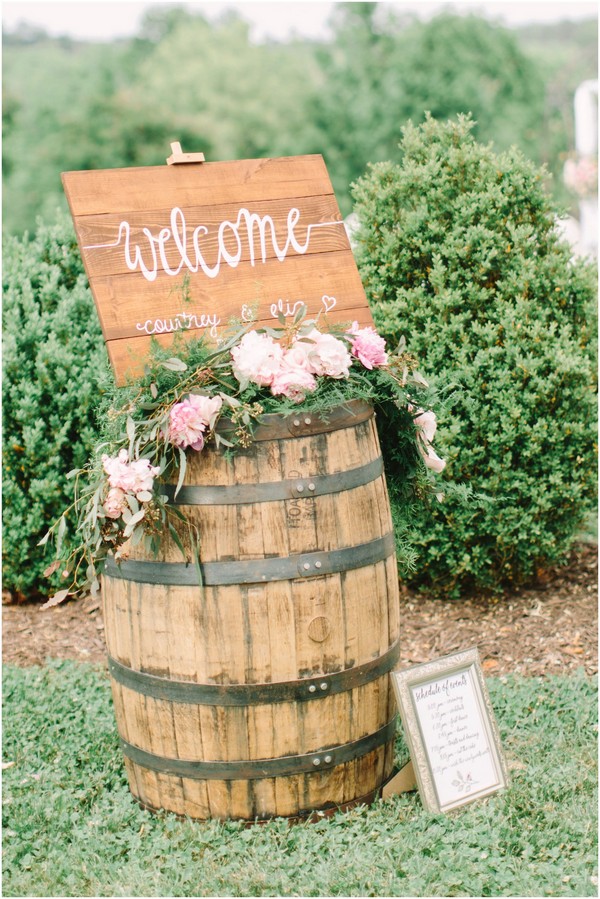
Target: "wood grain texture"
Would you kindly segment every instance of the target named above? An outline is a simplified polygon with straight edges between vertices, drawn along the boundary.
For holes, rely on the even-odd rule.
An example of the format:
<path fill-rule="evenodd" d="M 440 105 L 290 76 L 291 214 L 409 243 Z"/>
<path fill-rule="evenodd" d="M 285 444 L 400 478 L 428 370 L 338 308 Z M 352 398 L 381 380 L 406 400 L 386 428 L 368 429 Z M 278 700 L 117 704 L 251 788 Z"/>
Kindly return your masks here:
<path fill-rule="evenodd" d="M 76 216 L 114 214 L 123 215 L 132 210 L 160 209 L 176 205 L 180 207 L 209 205 L 266 200 L 275 200 L 292 196 L 305 197 L 334 193 L 322 155 L 315 155 L 229 161 L 171 167 L 159 166 L 66 172 L 62 174 L 62 181 L 72 214 Z"/>
<path fill-rule="evenodd" d="M 310 578 L 295 577 L 275 582 L 191 587 L 131 582 L 114 576 L 102 578 L 108 654 L 134 670 L 199 684 L 284 684 L 314 677 L 330 677 L 380 659 L 398 639 L 399 623 L 397 573 L 394 554 L 373 564 Z M 323 756 L 329 747 L 340 747 L 376 733 L 394 717 L 394 701 L 386 673 L 355 687 L 306 701 L 262 702 L 236 706 L 199 704 L 158 699 L 118 684 L 112 685 L 119 731 L 125 740 L 162 758 L 221 762 L 281 759 L 313 753 Z M 366 484 L 326 495 L 259 503 L 182 507 L 201 531 L 201 561 L 284 558 L 295 552 L 324 551 L 357 546 L 387 534 L 390 520 L 383 475 Z M 154 772 L 137 763 L 126 762 L 131 792 L 145 804 L 201 819 L 291 816 L 350 802 L 375 791 L 392 772 L 393 738 L 385 744 L 358 757 L 310 773 L 230 779 L 184 777 Z M 277 483 L 290 477 L 336 474 L 378 458 L 380 452 L 373 420 L 311 436 L 261 441 L 230 461 L 213 447 L 191 456 L 185 479 L 188 485 Z M 165 539 L 161 558 L 175 562 L 179 551 Z M 136 546 L 130 557 L 144 560 L 143 550 Z"/>
<path fill-rule="evenodd" d="M 290 319 L 301 302 L 307 305 L 311 315 L 330 313 L 332 322 L 357 321 L 362 325 L 372 325 L 371 315 L 327 171 L 321 155 L 272 159 L 63 173 L 63 183 L 73 217 L 78 242 L 117 382 L 121 384 L 141 373 L 150 348 L 150 336 L 155 334 L 163 345 L 172 342 L 175 333 L 215 341 L 233 317 L 248 321 L 252 310 L 259 326 L 274 322 L 279 310 Z"/>

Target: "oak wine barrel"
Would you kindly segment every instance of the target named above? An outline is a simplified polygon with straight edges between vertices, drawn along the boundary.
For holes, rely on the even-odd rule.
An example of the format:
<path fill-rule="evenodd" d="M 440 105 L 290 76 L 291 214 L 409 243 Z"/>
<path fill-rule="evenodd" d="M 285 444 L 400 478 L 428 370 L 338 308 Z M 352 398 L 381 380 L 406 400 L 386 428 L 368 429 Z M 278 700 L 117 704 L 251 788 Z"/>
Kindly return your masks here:
<path fill-rule="evenodd" d="M 159 559 L 147 556 L 136 546 L 121 564 L 109 560 L 103 577 L 103 607 L 114 706 L 131 791 L 141 805 L 199 819 L 265 819 L 277 816 L 302 819 L 312 813 L 371 801 L 392 773 L 396 707 L 388 675 L 398 661 L 399 635 L 398 579 L 389 503 L 372 406 L 355 400 L 320 414 L 264 415 L 251 446 L 228 459 L 210 443 L 201 453 L 189 452 L 185 481 L 175 501 L 200 530 L 201 586 L 195 565 L 186 565 L 173 541 L 166 534 Z"/>

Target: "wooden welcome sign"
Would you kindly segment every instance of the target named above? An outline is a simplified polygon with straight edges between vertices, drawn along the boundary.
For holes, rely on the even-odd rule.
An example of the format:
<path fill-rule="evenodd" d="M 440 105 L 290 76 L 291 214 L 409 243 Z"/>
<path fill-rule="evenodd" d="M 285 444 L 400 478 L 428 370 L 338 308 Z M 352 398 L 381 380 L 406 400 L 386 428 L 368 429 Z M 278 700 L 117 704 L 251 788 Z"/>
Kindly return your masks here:
<path fill-rule="evenodd" d="M 63 173 L 62 177 L 88 279 L 96 304 L 112 367 L 118 384 L 142 372 L 152 336 L 168 344 L 176 332 L 216 341 L 232 319 L 255 321 L 257 327 L 274 324 L 281 313 L 288 319 L 305 303 L 311 317 L 322 312 L 331 323 L 357 321 L 363 326 L 373 324 L 367 301 L 323 158 L 319 155 L 212 163 L 181 161 L 187 164 Z"/>

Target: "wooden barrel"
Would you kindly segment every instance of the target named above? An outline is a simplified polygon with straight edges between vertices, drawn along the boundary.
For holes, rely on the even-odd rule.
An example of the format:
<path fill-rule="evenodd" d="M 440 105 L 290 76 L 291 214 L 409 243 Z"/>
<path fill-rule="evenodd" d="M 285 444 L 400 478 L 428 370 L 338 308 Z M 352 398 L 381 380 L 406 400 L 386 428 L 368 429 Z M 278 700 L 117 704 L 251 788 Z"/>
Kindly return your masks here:
<path fill-rule="evenodd" d="M 189 454 L 186 480 L 176 500 L 201 531 L 201 587 L 195 565 L 186 565 L 174 544 L 166 540 L 159 560 L 144 556 L 137 548 L 119 565 L 109 561 L 103 580 L 104 617 L 114 704 L 131 792 L 145 807 L 197 818 L 265 819 L 275 816 L 298 817 L 370 801 L 392 773 L 396 710 L 388 675 L 398 660 L 399 622 L 398 581 L 389 504 L 372 406 L 356 400 L 321 415 L 265 416 L 252 446 L 229 459 L 212 447 Z"/>

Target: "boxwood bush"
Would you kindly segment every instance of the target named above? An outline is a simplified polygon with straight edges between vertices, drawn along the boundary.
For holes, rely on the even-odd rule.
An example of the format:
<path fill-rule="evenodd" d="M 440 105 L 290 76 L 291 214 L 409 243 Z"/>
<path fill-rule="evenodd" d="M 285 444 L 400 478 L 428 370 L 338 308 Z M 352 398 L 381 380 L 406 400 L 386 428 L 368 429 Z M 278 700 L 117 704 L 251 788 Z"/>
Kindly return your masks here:
<path fill-rule="evenodd" d="M 72 482 L 65 478 L 70 469 L 85 464 L 95 439 L 95 412 L 100 396 L 99 381 L 107 379 L 108 365 L 102 335 L 69 218 L 63 214 L 51 225 L 41 223 L 34 239 L 9 237 L 4 244 L 3 299 L 3 565 L 4 587 L 21 596 L 49 595 L 60 574 L 49 580 L 42 575 L 51 558 L 51 550 L 38 547 L 38 541 L 72 498 Z"/>
<path fill-rule="evenodd" d="M 447 399 L 436 438 L 436 450 L 448 460 L 444 477 L 487 497 L 487 501 L 465 503 L 452 491 L 430 511 L 412 510 L 412 537 L 419 551 L 418 582 L 453 597 L 472 589 L 498 589 L 528 580 L 566 556 L 595 498 L 595 395 L 593 351 L 596 273 L 591 263 L 572 260 L 570 247 L 557 235 L 555 211 L 544 188 L 545 174 L 515 150 L 499 154 L 473 140 L 471 118 L 464 116 L 444 123 L 428 117 L 422 126 L 405 128 L 399 163 L 374 164 L 354 188 L 361 229 L 357 235 L 357 259 L 378 328 L 393 344 L 404 334 L 426 377 Z"/>

